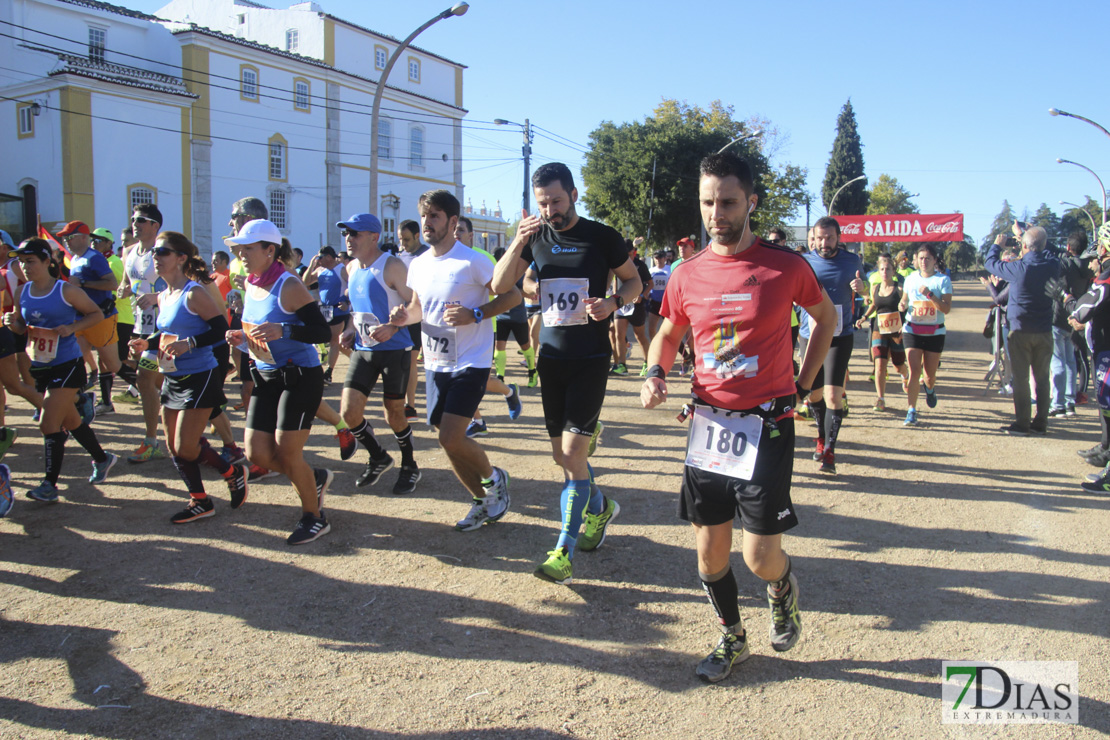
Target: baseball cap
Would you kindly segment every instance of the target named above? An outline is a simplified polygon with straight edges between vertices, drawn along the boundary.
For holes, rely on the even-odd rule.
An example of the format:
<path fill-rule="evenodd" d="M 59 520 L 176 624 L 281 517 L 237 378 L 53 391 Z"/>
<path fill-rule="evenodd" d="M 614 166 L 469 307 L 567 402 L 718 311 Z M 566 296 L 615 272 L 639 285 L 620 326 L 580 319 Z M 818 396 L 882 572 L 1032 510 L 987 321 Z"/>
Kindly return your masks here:
<path fill-rule="evenodd" d="M 1099 246 L 1106 247 L 1110 247 L 1110 222 L 1101 225 L 1098 230 L 1097 235 L 1097 239 Z"/>
<path fill-rule="evenodd" d="M 85 223 L 78 221 L 71 221 L 60 231 L 57 234 L 58 237 L 65 237 L 77 233 L 88 235 L 91 233 L 89 228 Z"/>
<path fill-rule="evenodd" d="M 346 228 L 354 231 L 365 232 L 381 233 L 382 229 L 381 223 L 375 215 L 367 213 L 361 213 L 354 215 L 344 222 L 339 222 L 336 224 L 337 228 Z"/>
<path fill-rule="evenodd" d="M 682 247 L 683 246 L 696 247 L 696 243 L 688 237 L 683 237 L 676 242 L 676 246 Z"/>
<path fill-rule="evenodd" d="M 45 242 L 40 241 L 36 241 L 28 244 L 26 244 L 15 251 L 17 256 L 34 256 L 44 261 L 50 260 L 52 256 L 48 247 Z"/>
<path fill-rule="evenodd" d="M 104 228 L 97 228 L 92 231 L 91 235 L 105 240 L 111 242 L 115 242 L 114 236 L 111 231 Z"/>
<path fill-rule="evenodd" d="M 281 244 L 282 236 L 275 224 L 268 220 L 256 219 L 245 223 L 237 235 L 232 237 L 225 237 L 223 241 L 228 246 L 251 244 L 258 242 L 267 242 L 275 244 Z"/>
<path fill-rule="evenodd" d="M 0 229 L 0 241 L 7 246 L 13 250 L 16 246 L 10 235 L 4 230 Z"/>

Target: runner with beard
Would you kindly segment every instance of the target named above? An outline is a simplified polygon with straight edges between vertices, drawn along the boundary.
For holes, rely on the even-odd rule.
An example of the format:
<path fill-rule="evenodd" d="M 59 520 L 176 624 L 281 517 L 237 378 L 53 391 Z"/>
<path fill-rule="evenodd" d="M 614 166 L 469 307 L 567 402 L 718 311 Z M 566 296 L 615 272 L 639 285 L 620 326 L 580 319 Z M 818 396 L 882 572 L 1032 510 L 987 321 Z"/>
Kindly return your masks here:
<path fill-rule="evenodd" d="M 716 648 L 696 666 L 696 674 L 707 682 L 719 682 L 729 675 L 733 665 L 751 654 L 738 606 L 738 586 L 730 565 L 734 518 L 739 515 L 743 532 L 743 558 L 750 570 L 766 583 L 771 616 L 770 640 L 777 653 L 792 649 L 803 631 L 798 608 L 798 583 L 782 544 L 782 534 L 799 523 L 790 496 L 795 437 L 792 406 L 807 394 L 825 356 L 837 322 L 836 310 L 803 256 L 757 238 L 750 230 L 749 217 L 758 202 L 750 166 L 729 152 L 710 155 L 701 162 L 699 188 L 702 218 L 713 243 L 675 269 L 667 287 L 662 308 L 664 321 L 650 348 L 648 377 L 640 392 L 644 408 L 654 408 L 668 399 L 666 377 L 675 360 L 680 339 L 687 335 L 694 349 L 693 400 L 679 417 L 691 419 L 678 516 L 693 524 L 700 580 L 724 632 Z M 806 308 L 815 321 L 796 383 L 788 318 L 795 303 Z"/>
<path fill-rule="evenodd" d="M 644 288 L 635 266 L 629 257 L 622 237 L 613 228 L 579 217 L 574 206 L 579 196 L 568 168 L 562 163 L 548 163 L 537 169 L 531 180 L 540 216 L 523 215 L 512 243 L 497 264 L 492 286 L 495 292 L 513 289 L 533 261 L 538 275 L 543 326 L 537 363 L 545 421 L 555 462 L 563 468 L 564 484 L 561 494 L 563 520 L 557 543 L 534 573 L 539 578 L 560 584 L 570 582 L 575 548 L 591 552 L 603 543 L 609 523 L 620 511 L 616 502 L 604 496 L 594 483 L 594 474 L 587 461 L 591 436 L 597 427 L 606 389 L 610 352 L 608 320 L 617 309 L 636 300 Z M 619 290 L 607 299 L 606 290 L 610 270 L 621 282 Z"/>

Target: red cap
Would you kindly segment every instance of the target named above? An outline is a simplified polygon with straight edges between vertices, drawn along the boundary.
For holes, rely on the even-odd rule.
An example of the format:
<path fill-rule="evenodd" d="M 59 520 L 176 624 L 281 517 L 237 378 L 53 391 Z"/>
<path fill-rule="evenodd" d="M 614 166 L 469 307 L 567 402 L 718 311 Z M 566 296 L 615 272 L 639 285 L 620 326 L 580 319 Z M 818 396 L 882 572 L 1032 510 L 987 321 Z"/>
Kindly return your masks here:
<path fill-rule="evenodd" d="M 696 243 L 688 237 L 684 237 L 676 242 L 676 246 L 682 247 L 683 246 L 696 247 Z"/>
<path fill-rule="evenodd" d="M 90 234 L 90 229 L 85 223 L 78 221 L 70 221 L 63 229 L 57 233 L 57 237 L 65 237 L 77 233 L 88 235 Z"/>

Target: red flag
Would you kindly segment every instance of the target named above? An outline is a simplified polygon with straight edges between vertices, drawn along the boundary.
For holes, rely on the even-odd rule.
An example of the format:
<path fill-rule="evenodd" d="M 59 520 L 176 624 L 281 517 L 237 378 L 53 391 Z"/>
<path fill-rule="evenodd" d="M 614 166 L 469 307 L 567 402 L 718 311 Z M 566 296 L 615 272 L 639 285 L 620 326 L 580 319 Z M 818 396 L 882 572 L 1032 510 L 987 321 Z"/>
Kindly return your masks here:
<path fill-rule="evenodd" d="M 72 255 L 63 243 L 56 239 L 40 222 L 38 236 L 48 242 L 52 248 L 57 248 L 65 255 L 67 263 L 72 256 Z"/>

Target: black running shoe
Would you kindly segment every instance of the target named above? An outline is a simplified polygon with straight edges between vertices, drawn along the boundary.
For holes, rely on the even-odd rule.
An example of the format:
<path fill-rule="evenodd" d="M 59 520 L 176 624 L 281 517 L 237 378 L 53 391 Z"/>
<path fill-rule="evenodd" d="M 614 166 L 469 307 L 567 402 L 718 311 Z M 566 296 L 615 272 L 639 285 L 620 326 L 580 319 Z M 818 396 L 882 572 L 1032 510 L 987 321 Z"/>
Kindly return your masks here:
<path fill-rule="evenodd" d="M 381 458 L 371 458 L 368 462 L 366 468 L 356 481 L 356 487 L 362 487 L 375 485 L 384 473 L 394 466 L 394 461 L 390 455 L 386 454 Z"/>
<path fill-rule="evenodd" d="M 409 405 L 405 405 L 404 409 L 406 420 L 410 423 L 418 422 L 419 418 L 417 412 L 413 406 Z"/>
<path fill-rule="evenodd" d="M 745 634 L 736 635 L 731 633 L 725 633 L 720 639 L 715 649 L 704 659 L 699 663 L 696 669 L 696 675 L 706 682 L 715 683 L 723 680 L 729 676 L 734 664 L 747 660 L 750 656 L 750 652 Z"/>
<path fill-rule="evenodd" d="M 416 490 L 416 485 L 421 479 L 422 475 L 420 469 L 415 467 L 402 466 L 392 492 L 396 495 L 402 495 L 411 493 Z"/>
<path fill-rule="evenodd" d="M 317 517 L 310 513 L 305 512 L 293 533 L 287 538 L 287 545 L 300 545 L 312 542 L 330 531 L 330 525 L 323 516 Z"/>
<path fill-rule="evenodd" d="M 214 506 L 211 500 L 207 497 L 203 499 L 191 498 L 188 506 L 183 510 L 171 517 L 171 522 L 175 524 L 187 523 L 200 519 L 209 517 L 214 515 Z"/>
<path fill-rule="evenodd" d="M 785 593 L 776 597 L 769 584 L 767 591 L 772 620 L 770 635 L 773 649 L 778 652 L 784 652 L 790 650 L 796 643 L 800 637 L 802 630 L 801 618 L 798 608 L 798 587 L 796 579 L 791 572 L 788 581 L 789 585 Z"/>
<path fill-rule="evenodd" d="M 232 475 L 226 479 L 230 496 L 231 508 L 234 509 L 240 508 L 246 501 L 248 490 L 248 470 L 247 465 L 240 463 L 232 466 Z"/>

